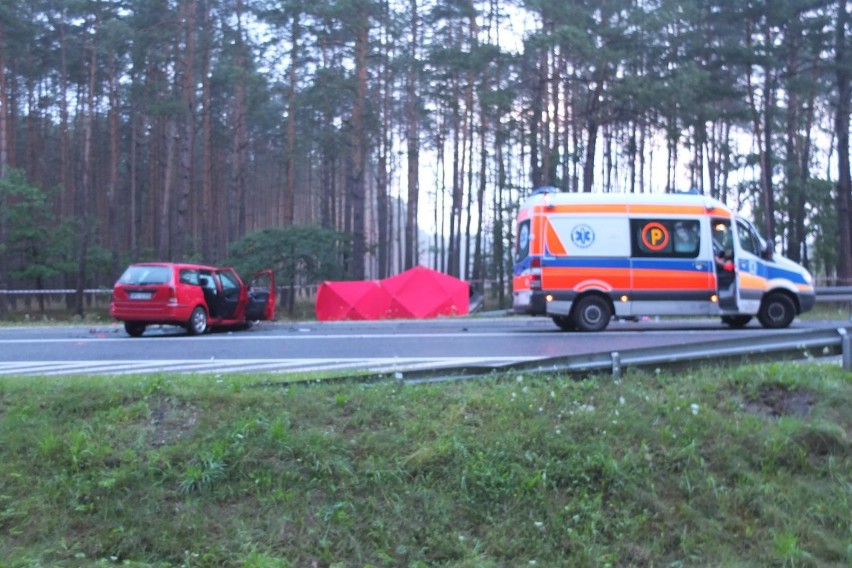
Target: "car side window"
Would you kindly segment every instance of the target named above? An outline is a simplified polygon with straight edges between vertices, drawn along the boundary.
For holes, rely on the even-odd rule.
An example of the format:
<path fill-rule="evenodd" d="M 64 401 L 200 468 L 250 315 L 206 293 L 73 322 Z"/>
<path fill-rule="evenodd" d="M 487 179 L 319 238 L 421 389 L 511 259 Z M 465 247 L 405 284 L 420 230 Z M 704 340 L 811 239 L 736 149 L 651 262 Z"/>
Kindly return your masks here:
<path fill-rule="evenodd" d="M 215 281 L 212 274 L 208 273 L 203 274 L 199 275 L 199 285 L 203 288 L 208 290 L 215 293 L 217 289 Z"/>
<path fill-rule="evenodd" d="M 219 275 L 220 281 L 222 285 L 223 292 L 228 293 L 226 292 L 237 290 L 240 288 L 239 282 L 235 279 L 233 273 L 227 272 L 220 272 Z"/>
<path fill-rule="evenodd" d="M 179 276 L 179 282 L 182 284 L 199 285 L 199 276 L 197 271 L 193 269 L 181 269 Z"/>

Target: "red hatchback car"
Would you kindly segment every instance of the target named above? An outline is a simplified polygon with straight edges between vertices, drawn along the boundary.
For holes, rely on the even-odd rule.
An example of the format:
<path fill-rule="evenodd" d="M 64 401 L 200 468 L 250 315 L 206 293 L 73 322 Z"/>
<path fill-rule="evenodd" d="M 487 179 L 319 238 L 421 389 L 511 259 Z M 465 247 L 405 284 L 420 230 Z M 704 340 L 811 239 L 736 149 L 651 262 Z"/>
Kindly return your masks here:
<path fill-rule="evenodd" d="M 233 268 L 218 268 L 204 265 L 171 263 L 140 263 L 129 266 L 115 284 L 110 305 L 110 315 L 123 323 L 129 336 L 140 337 L 148 325 L 160 324 L 184 326 L 191 335 L 202 334 L 212 327 L 247 327 L 253 320 L 274 320 L 275 298 L 274 278 L 271 269 L 255 274 L 247 287 Z"/>

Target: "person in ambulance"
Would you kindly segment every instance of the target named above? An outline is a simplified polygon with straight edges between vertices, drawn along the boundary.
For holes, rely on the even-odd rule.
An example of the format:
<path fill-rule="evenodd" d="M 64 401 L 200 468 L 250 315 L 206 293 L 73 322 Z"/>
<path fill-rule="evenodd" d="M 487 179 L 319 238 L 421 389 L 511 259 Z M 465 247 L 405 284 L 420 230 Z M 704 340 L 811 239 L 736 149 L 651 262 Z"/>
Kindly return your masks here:
<path fill-rule="evenodd" d="M 732 238 L 730 224 L 723 222 L 718 222 L 713 228 L 713 247 L 714 255 L 717 271 L 733 273 L 734 269 Z"/>

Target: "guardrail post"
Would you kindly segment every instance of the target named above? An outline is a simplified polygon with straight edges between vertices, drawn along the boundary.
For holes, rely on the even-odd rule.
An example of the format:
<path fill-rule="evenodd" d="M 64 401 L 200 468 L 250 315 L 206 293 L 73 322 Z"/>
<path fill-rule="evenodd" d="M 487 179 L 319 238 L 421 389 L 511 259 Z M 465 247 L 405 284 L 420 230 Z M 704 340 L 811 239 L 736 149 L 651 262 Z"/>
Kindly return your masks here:
<path fill-rule="evenodd" d="M 844 371 L 852 371 L 852 336 L 844 332 L 841 336 L 842 366 Z"/>
<path fill-rule="evenodd" d="M 622 374 L 622 368 L 620 356 L 619 352 L 611 352 L 612 364 L 612 373 L 613 377 L 617 378 L 621 378 Z"/>

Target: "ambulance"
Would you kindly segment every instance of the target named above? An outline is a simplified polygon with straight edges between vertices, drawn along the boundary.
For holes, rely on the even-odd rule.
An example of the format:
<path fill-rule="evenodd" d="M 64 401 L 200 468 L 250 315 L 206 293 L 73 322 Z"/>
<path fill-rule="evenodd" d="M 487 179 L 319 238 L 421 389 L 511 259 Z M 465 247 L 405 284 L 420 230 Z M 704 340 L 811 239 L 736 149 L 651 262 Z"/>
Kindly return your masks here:
<path fill-rule="evenodd" d="M 655 194 L 564 193 L 552 188 L 541 188 L 530 195 L 520 208 L 516 223 L 513 284 L 513 313 L 550 317 L 561 330 L 602 331 L 613 318 L 631 319 L 646 316 L 718 316 L 725 325 L 740 329 L 755 317 L 766 328 L 786 328 L 798 314 L 813 309 L 815 294 L 811 276 L 805 268 L 775 253 L 747 220 L 738 216 L 718 200 L 696 194 Z"/>

